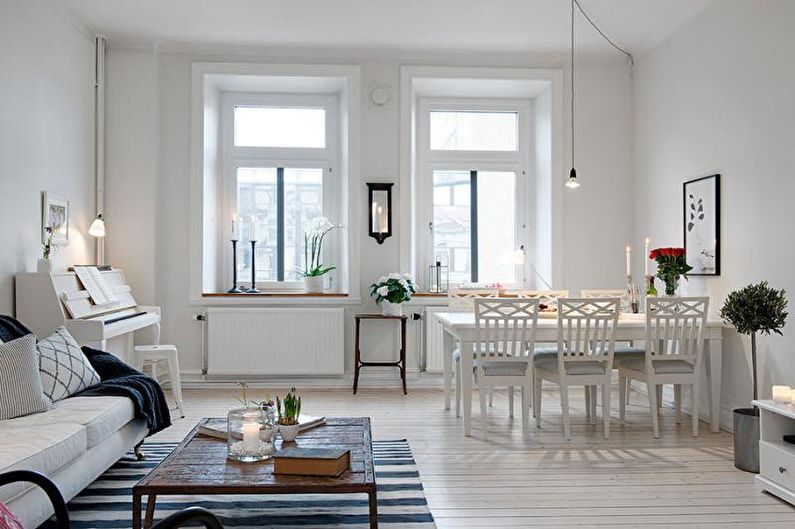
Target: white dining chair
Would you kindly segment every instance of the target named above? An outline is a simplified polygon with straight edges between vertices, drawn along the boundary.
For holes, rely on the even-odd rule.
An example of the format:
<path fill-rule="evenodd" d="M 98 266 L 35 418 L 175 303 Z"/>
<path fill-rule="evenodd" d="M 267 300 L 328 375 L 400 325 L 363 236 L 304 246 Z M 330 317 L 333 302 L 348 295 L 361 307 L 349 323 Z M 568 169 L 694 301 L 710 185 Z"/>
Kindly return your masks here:
<path fill-rule="evenodd" d="M 615 344 L 615 356 L 616 360 L 620 358 L 642 358 L 645 352 L 645 348 L 636 346 L 632 341 Z M 614 297 L 623 298 L 627 293 L 626 289 L 581 289 L 581 297 L 585 298 Z M 631 391 L 631 383 L 628 379 L 626 390 L 625 388 L 626 403 L 629 404 Z M 586 392 L 586 405 L 590 404 L 595 408 L 596 404 L 595 399 L 590 399 L 590 394 Z M 594 387 L 592 391 L 596 391 Z"/>
<path fill-rule="evenodd" d="M 557 384 L 560 389 L 564 428 L 564 433 L 567 440 L 571 438 L 569 410 L 569 389 L 571 385 L 589 387 L 601 386 L 602 396 L 602 409 L 605 438 L 609 438 L 610 416 L 610 395 L 612 367 L 614 357 L 615 335 L 619 312 L 619 298 L 568 298 L 558 300 L 558 353 L 553 357 L 545 355 L 534 355 L 533 365 L 534 373 L 534 388 L 533 405 L 536 417 L 536 426 L 541 427 L 542 382 L 546 380 Z"/>
<path fill-rule="evenodd" d="M 626 387 L 625 380 L 638 380 L 647 384 L 654 437 L 659 438 L 659 398 L 658 388 L 666 384 L 674 384 L 677 422 L 681 421 L 681 385 L 690 386 L 692 399 L 691 412 L 693 436 L 698 436 L 699 375 L 704 347 L 704 333 L 709 302 L 709 297 L 647 297 L 645 354 L 643 359 L 620 359 L 618 363 L 620 399 L 620 417 L 623 425 L 625 417 L 624 391 Z"/>
<path fill-rule="evenodd" d="M 532 356 L 526 353 L 533 350 L 537 324 L 539 299 L 475 299 L 475 327 L 474 360 L 471 367 L 479 396 L 483 438 L 487 439 L 488 427 L 487 397 L 494 387 L 521 387 L 522 428 L 525 435 L 529 434 L 529 409 L 532 396 Z M 462 361 L 461 368 L 465 368 Z"/>

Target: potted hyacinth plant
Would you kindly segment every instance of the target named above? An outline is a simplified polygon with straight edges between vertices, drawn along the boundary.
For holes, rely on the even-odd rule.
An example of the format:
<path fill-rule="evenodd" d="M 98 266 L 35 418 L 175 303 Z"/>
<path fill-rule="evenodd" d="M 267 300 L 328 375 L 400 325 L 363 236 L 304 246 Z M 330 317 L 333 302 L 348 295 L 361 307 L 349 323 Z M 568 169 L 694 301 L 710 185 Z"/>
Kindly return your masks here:
<path fill-rule="evenodd" d="M 315 218 L 310 221 L 304 234 L 304 268 L 301 274 L 303 278 L 305 291 L 311 293 L 321 293 L 324 289 L 324 276 L 337 267 L 322 264 L 322 248 L 324 237 L 338 226 L 334 226 L 327 218 L 321 216 Z"/>
<path fill-rule="evenodd" d="M 296 390 L 293 386 L 283 400 L 276 398 L 276 404 L 278 417 L 277 422 L 279 426 L 279 431 L 284 442 L 293 442 L 298 434 L 300 424 L 299 420 L 301 409 L 301 397 L 296 395 Z"/>
<path fill-rule="evenodd" d="M 410 274 L 391 273 L 386 276 L 381 277 L 377 281 L 370 285 L 369 293 L 381 308 L 383 316 L 402 316 L 403 312 L 403 303 L 409 301 L 414 293 L 416 293 L 416 286 Z"/>
<path fill-rule="evenodd" d="M 655 260 L 657 264 L 657 277 L 664 281 L 666 296 L 675 296 L 681 277 L 687 278 L 687 273 L 693 268 L 687 264 L 685 254 L 685 249 L 680 247 L 671 247 L 667 248 L 659 248 L 651 250 L 648 257 L 651 260 Z"/>
<path fill-rule="evenodd" d="M 720 317 L 728 324 L 734 327 L 738 333 L 750 336 L 751 350 L 753 391 L 752 396 L 754 400 L 758 399 L 757 348 L 756 335 L 760 333 L 767 335 L 773 333 L 781 335 L 787 319 L 787 300 L 785 290 L 771 288 L 765 280 L 730 293 L 719 312 Z M 755 473 L 759 473 L 759 410 L 755 406 L 751 408 L 740 408 L 733 410 L 734 438 L 734 459 L 736 468 Z"/>

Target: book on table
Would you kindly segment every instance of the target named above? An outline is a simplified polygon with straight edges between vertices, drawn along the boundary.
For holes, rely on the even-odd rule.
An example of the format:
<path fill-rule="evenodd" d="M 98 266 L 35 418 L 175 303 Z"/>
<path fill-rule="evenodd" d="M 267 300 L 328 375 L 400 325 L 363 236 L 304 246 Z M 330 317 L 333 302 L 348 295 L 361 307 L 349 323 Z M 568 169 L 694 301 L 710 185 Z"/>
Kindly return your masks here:
<path fill-rule="evenodd" d="M 337 477 L 344 473 L 350 466 L 350 451 L 345 449 L 331 448 L 310 448 L 292 447 L 281 450 L 273 456 L 274 466 L 274 474 Z"/>
<path fill-rule="evenodd" d="M 212 418 L 199 426 L 198 433 L 203 435 L 220 439 L 226 440 L 228 436 L 228 423 L 226 418 Z M 299 433 L 315 427 L 325 424 L 325 417 L 320 417 L 304 415 L 299 415 Z M 237 439 L 243 439 L 242 431 L 237 431 L 232 434 Z"/>

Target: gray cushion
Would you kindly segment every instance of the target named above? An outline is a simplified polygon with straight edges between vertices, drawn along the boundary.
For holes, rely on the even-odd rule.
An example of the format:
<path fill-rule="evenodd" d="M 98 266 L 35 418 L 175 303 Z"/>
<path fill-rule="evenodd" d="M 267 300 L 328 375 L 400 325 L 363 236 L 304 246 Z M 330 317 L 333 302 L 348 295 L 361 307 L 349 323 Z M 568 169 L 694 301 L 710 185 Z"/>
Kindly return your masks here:
<path fill-rule="evenodd" d="M 42 391 L 42 383 L 39 374 L 39 362 L 35 344 L 35 338 L 33 334 L 29 334 L 20 338 L 4 343 L 0 342 L 0 420 L 10 419 L 26 415 L 45 411 L 50 407 Z"/>
<path fill-rule="evenodd" d="M 533 358 L 542 357 L 556 357 L 558 352 L 558 346 L 543 346 L 541 347 L 536 347 L 533 354 Z"/>
<path fill-rule="evenodd" d="M 570 361 L 564 363 L 567 375 L 596 375 L 605 374 L 606 364 L 599 361 Z M 550 372 L 558 372 L 558 362 L 557 358 L 543 357 L 534 358 L 534 365 L 539 369 Z"/>
<path fill-rule="evenodd" d="M 100 382 L 100 378 L 81 350 L 79 345 L 64 327 L 59 327 L 52 336 L 38 342 L 37 347 L 39 351 L 40 361 L 41 381 L 45 395 L 53 402 L 63 399 Z"/>
<path fill-rule="evenodd" d="M 524 376 L 528 366 L 528 362 L 511 362 L 489 361 L 482 361 L 483 371 L 486 376 Z M 474 362 L 472 367 L 475 367 Z"/>
<path fill-rule="evenodd" d="M 681 360 L 671 359 L 673 360 L 652 360 L 652 364 L 655 374 L 689 374 L 693 373 L 694 367 L 691 363 Z M 620 360 L 619 366 L 636 371 L 645 371 L 645 359 L 633 359 Z"/>
<path fill-rule="evenodd" d="M 642 358 L 645 354 L 645 348 L 640 347 L 628 346 L 615 346 L 614 353 L 615 357 L 622 357 L 639 356 Z"/>
<path fill-rule="evenodd" d="M 460 347 L 456 346 L 452 354 L 454 361 L 458 361 L 460 359 L 461 355 L 461 351 Z M 473 353 L 473 359 L 475 355 L 475 354 L 474 350 Z M 493 344 L 491 347 L 492 351 L 493 351 Z M 481 349 L 486 349 L 482 347 L 481 347 Z M 489 354 L 493 354 L 493 352 L 492 353 Z"/>

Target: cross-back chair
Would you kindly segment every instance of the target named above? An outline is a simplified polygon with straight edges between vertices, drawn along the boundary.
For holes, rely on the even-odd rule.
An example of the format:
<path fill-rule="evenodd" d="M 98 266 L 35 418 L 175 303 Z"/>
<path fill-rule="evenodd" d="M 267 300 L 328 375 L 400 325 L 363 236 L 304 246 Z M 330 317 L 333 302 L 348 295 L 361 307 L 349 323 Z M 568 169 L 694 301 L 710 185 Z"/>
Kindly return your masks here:
<path fill-rule="evenodd" d="M 619 300 L 615 298 L 569 298 L 558 300 L 558 347 L 555 357 L 534 355 L 534 397 L 533 402 L 537 427 L 541 426 L 542 381 L 546 380 L 557 384 L 560 388 L 564 428 L 564 433 L 567 440 L 571 438 L 569 410 L 569 387 L 573 385 L 588 387 L 601 386 L 602 396 L 602 408 L 605 438 L 609 437 L 611 375 L 614 355 L 615 335 L 619 312 Z"/>
<path fill-rule="evenodd" d="M 487 438 L 488 430 L 487 397 L 495 386 L 521 387 L 522 426 L 524 435 L 529 434 L 529 409 L 532 396 L 532 356 L 527 353 L 533 348 L 537 326 L 539 299 L 475 299 L 475 330 L 474 359 L 472 367 L 479 395 L 483 438 Z M 510 404 L 512 416 L 513 399 L 511 394 Z"/>
<path fill-rule="evenodd" d="M 624 423 L 625 413 L 624 391 L 626 380 L 638 380 L 647 384 L 654 437 L 659 438 L 658 388 L 666 384 L 674 384 L 677 422 L 681 421 L 681 389 L 683 385 L 690 386 L 692 399 L 691 413 L 693 436 L 698 436 L 699 408 L 699 374 L 703 358 L 704 336 L 709 301 L 709 297 L 649 297 L 647 301 L 646 324 L 646 351 L 643 359 L 621 359 L 618 364 L 619 372 L 619 389 L 622 393 L 620 404 L 620 419 Z"/>

